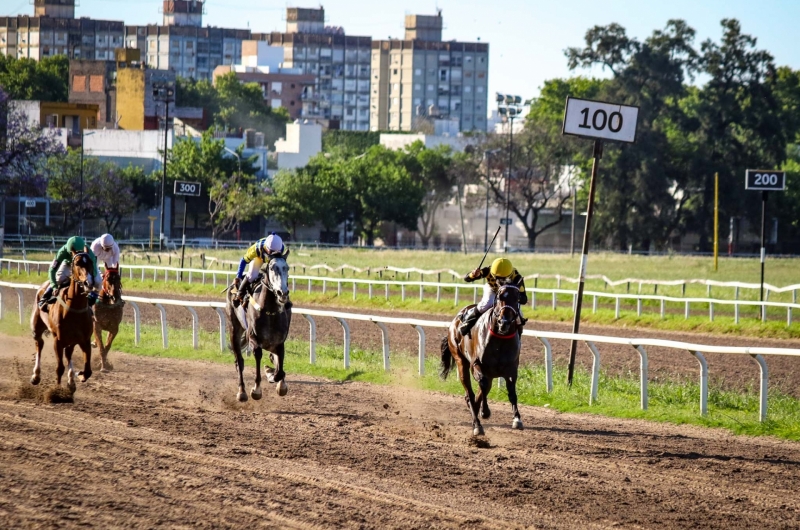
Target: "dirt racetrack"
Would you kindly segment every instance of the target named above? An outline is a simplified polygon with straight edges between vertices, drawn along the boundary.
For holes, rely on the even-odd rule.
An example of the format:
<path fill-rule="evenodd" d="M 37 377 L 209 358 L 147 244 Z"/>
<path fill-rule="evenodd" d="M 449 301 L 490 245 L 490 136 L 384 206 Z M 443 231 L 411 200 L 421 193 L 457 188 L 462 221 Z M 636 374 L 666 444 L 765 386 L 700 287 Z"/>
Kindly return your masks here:
<path fill-rule="evenodd" d="M 74 404 L 43 404 L 27 381 L 31 367 L 31 340 L 0 336 L 0 528 L 263 528 L 510 528 L 526 526 L 544 528 L 800 528 L 800 444 L 765 438 L 739 437 L 715 430 L 557 413 L 545 408 L 521 407 L 526 431 L 511 431 L 509 405 L 496 403 L 493 417 L 486 421 L 488 447 L 478 447 L 471 437 L 464 400 L 455 396 L 359 383 L 337 383 L 289 374 L 289 394 L 281 399 L 267 386 L 262 401 L 235 404 L 234 366 L 114 354 L 114 372 L 96 373 L 89 382 L 78 386 Z M 49 340 L 43 358 L 43 386 L 54 383 L 54 360 Z M 254 369 L 248 367 L 248 385 Z"/>

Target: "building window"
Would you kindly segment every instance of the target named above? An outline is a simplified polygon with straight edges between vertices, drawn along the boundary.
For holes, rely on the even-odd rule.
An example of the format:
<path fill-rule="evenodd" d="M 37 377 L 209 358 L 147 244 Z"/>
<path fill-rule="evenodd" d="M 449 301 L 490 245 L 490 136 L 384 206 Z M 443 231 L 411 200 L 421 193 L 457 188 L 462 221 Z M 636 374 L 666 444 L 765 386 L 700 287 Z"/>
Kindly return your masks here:
<path fill-rule="evenodd" d="M 483 93 L 484 91 L 484 87 L 482 86 L 477 86 L 476 88 L 476 92 L 479 93 Z"/>
<path fill-rule="evenodd" d="M 415 75 L 418 76 L 422 75 L 422 70 L 420 69 L 416 69 L 415 71 Z"/>
<path fill-rule="evenodd" d="M 427 89 L 430 93 L 431 92 L 434 90 L 434 86 L 431 84 L 430 83 L 427 87 Z"/>
<path fill-rule="evenodd" d="M 485 64 L 486 60 L 486 57 L 482 56 L 479 59 L 479 63 L 481 64 Z"/>
<path fill-rule="evenodd" d="M 398 75 L 398 69 L 393 69 L 393 75 Z"/>
<path fill-rule="evenodd" d="M 440 69 L 439 76 L 440 81 L 442 81 L 446 82 L 448 78 L 448 71 L 445 69 L 441 70 Z"/>
<path fill-rule="evenodd" d="M 465 86 L 464 89 L 464 93 L 471 93 L 471 86 Z"/>
<path fill-rule="evenodd" d="M 421 85 L 419 84 L 415 84 L 414 89 L 417 91 L 421 90 Z"/>

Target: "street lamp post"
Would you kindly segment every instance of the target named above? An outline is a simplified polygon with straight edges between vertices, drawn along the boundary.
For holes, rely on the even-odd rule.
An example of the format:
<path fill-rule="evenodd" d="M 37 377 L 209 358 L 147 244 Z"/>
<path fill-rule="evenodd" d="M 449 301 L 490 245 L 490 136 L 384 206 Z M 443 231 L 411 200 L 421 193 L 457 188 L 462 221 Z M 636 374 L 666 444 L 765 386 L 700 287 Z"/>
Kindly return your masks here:
<path fill-rule="evenodd" d="M 167 167 L 168 142 L 169 120 L 169 103 L 175 101 L 175 81 L 167 78 L 160 78 L 156 79 L 154 75 L 152 80 L 153 96 L 155 101 L 163 102 L 165 106 L 164 130 L 165 134 L 164 145 L 163 170 L 161 182 L 160 217 L 160 226 L 159 251 L 163 250 L 165 235 L 164 222 L 165 224 L 165 198 Z"/>
<path fill-rule="evenodd" d="M 521 113 L 522 97 L 515 95 L 504 95 L 498 93 L 496 99 L 498 106 L 498 113 L 504 118 L 509 127 L 509 142 L 508 165 L 506 183 L 505 218 L 504 216 L 505 230 L 504 252 L 509 252 L 509 244 L 508 246 L 510 224 L 509 220 L 510 202 L 510 187 L 513 165 L 513 124 L 514 120 Z"/>

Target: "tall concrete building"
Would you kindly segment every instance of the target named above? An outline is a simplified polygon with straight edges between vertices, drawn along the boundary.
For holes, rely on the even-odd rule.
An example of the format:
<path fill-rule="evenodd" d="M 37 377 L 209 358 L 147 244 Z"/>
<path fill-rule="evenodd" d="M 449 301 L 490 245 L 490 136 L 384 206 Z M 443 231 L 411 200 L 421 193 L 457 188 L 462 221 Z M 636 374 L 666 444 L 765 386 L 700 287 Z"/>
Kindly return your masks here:
<path fill-rule="evenodd" d="M 76 0 L 33 0 L 34 15 L 0 16 L 0 54 L 20 58 L 30 58 L 35 60 L 61 54 L 66 55 L 73 59 L 114 60 L 114 49 L 123 46 L 124 25 L 122 21 L 95 20 L 88 18 L 75 18 Z"/>
<path fill-rule="evenodd" d="M 314 9 L 288 8 L 286 33 L 253 34 L 253 39 L 267 42 L 272 46 L 282 47 L 284 51 L 284 67 L 293 68 L 315 77 L 314 90 L 303 94 L 301 117 L 319 122 L 331 128 L 339 128 L 344 130 L 369 131 L 370 71 L 371 37 L 345 35 L 343 28 L 325 26 L 324 8 Z"/>
<path fill-rule="evenodd" d="M 204 2 L 200 0 L 163 0 L 163 25 L 125 26 L 125 47 L 141 49 L 143 62 L 150 68 L 169 70 L 182 77 L 211 80 L 214 70 L 217 66 L 238 64 L 241 59 L 241 46 L 243 41 L 250 39 L 251 31 L 246 29 L 230 29 L 207 26 L 203 27 Z"/>
<path fill-rule="evenodd" d="M 475 42 L 442 41 L 443 20 L 441 11 L 435 16 L 407 15 L 405 19 L 405 40 L 376 40 L 372 42 L 370 130 L 434 130 L 436 120 L 458 121 L 459 131 L 486 130 L 488 95 L 488 77 L 489 47 L 487 43 Z"/>

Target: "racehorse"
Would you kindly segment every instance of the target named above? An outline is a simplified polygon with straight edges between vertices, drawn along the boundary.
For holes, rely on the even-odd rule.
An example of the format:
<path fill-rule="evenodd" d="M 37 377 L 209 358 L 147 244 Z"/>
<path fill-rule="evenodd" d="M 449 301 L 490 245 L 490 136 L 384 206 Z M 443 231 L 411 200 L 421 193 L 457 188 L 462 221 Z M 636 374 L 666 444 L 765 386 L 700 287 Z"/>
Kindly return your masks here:
<path fill-rule="evenodd" d="M 289 298 L 288 279 L 288 266 L 284 256 L 271 259 L 261 270 L 260 279 L 255 285 L 249 300 L 238 306 L 234 305 L 232 289 L 228 289 L 227 302 L 227 312 L 231 327 L 231 344 L 235 357 L 238 374 L 238 388 L 237 399 L 241 402 L 247 401 L 244 380 L 244 359 L 242 355 L 242 347 L 246 342 L 252 350 L 256 361 L 256 371 L 255 384 L 250 393 L 253 399 L 258 400 L 262 397 L 260 368 L 263 349 L 269 351 L 274 370 L 266 367 L 265 372 L 269 383 L 277 383 L 276 388 L 278 395 L 285 396 L 288 390 L 285 380 L 284 363 L 284 345 L 290 328 L 292 303 Z M 242 307 L 247 302 L 247 308 Z"/>
<path fill-rule="evenodd" d="M 101 371 L 111 370 L 112 366 L 108 361 L 107 357 L 114 339 L 119 331 L 119 326 L 123 317 L 123 309 L 125 303 L 122 299 L 122 286 L 120 273 L 118 268 L 107 268 L 104 274 L 101 295 L 95 307 L 94 332 L 95 340 L 101 354 L 100 365 Z M 103 331 L 107 332 L 106 341 L 103 340 Z"/>
<path fill-rule="evenodd" d="M 492 310 L 483 314 L 472 330 L 471 334 L 464 336 L 459 331 L 464 314 L 472 305 L 463 308 L 449 326 L 447 336 L 441 341 L 441 377 L 445 380 L 452 368 L 452 361 L 455 360 L 460 380 L 465 390 L 465 398 L 473 419 L 473 435 L 483 435 L 484 431 L 477 414 L 487 420 L 491 414 L 487 400 L 493 379 L 501 377 L 505 380 L 513 414 L 512 429 L 523 429 L 517 403 L 516 384 L 518 372 L 521 343 L 520 337 L 522 321 L 519 312 L 519 289 L 512 285 L 504 285 L 499 288 Z M 470 379 L 470 372 L 480 387 L 477 396 L 473 393 Z"/>
<path fill-rule="evenodd" d="M 58 364 L 56 372 L 59 387 L 65 370 L 63 359 L 65 355 L 68 367 L 68 387 L 71 392 L 76 391 L 75 374 L 72 363 L 72 354 L 77 345 L 84 351 L 84 369 L 76 374 L 81 377 L 81 382 L 85 382 L 92 376 L 91 359 L 91 338 L 93 326 L 93 319 L 88 297 L 90 291 L 89 276 L 94 272 L 94 265 L 87 253 L 78 253 L 73 258 L 68 288 L 59 289 L 56 294 L 56 300 L 47 313 L 38 308 L 38 302 L 47 286 L 47 282 L 41 286 L 37 293 L 31 319 L 31 326 L 36 347 L 35 363 L 31 383 L 36 386 L 40 381 L 41 355 L 44 342 L 42 337 L 45 332 L 50 332 L 54 338 L 54 349 Z"/>

